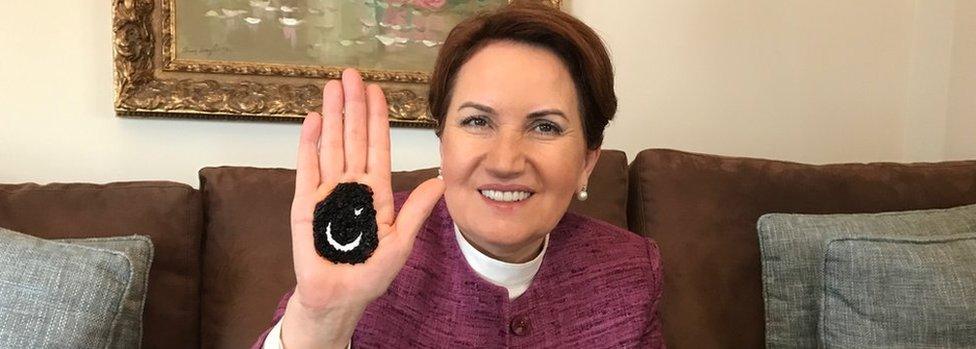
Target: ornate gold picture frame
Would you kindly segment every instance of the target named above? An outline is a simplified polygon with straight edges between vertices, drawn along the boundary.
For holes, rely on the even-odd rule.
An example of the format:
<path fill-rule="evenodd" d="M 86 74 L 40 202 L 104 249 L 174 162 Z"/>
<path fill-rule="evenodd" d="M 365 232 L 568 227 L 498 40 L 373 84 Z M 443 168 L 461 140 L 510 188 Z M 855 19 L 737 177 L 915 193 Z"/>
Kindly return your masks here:
<path fill-rule="evenodd" d="M 350 66 L 358 68 L 366 81 L 381 84 L 388 99 L 391 125 L 403 127 L 434 127 L 436 122 L 427 114 L 426 89 L 433 55 L 452 23 L 474 6 L 491 6 L 492 2 L 511 0 L 113 0 L 113 15 L 116 115 L 132 117 L 231 119 L 278 121 L 300 121 L 309 111 L 321 109 L 321 89 L 327 79 L 339 79 L 342 69 Z M 348 25 L 348 17 L 336 21 L 351 5 L 383 10 L 385 16 Z M 279 41 L 280 47 L 255 48 L 253 42 Z M 401 21 L 403 16 L 420 19 L 427 28 Z M 390 28 L 413 35 L 388 35 Z M 562 0 L 542 0 L 558 8 Z M 275 41 L 257 36 L 273 32 Z M 331 37 L 312 36 L 313 31 L 305 27 Z M 217 27 L 203 26 L 204 21 L 214 22 Z M 353 38 L 336 32 L 360 35 Z M 432 31 L 434 21 L 442 27 Z M 233 50 L 233 43 L 244 49 Z M 260 26 L 262 19 L 269 29 Z M 333 17 L 324 17 L 329 10 Z"/>

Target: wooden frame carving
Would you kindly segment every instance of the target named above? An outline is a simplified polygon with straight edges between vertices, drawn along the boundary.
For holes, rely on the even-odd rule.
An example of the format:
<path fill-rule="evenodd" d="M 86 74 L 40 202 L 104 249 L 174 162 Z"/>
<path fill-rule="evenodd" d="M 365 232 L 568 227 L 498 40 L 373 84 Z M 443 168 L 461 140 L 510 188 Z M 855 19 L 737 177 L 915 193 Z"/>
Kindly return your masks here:
<path fill-rule="evenodd" d="M 321 109 L 321 89 L 325 79 L 340 78 L 342 66 L 312 66 L 175 59 L 175 48 L 173 7 L 175 0 L 113 0 L 115 109 L 118 116 L 179 118 L 236 119 L 274 121 L 301 121 L 308 111 Z M 391 125 L 403 127 L 433 127 L 437 124 L 427 113 L 426 87 L 430 72 L 361 70 L 365 80 L 379 83 L 386 93 L 390 109 L 389 114 Z M 545 0 L 558 8 L 563 0 Z"/>

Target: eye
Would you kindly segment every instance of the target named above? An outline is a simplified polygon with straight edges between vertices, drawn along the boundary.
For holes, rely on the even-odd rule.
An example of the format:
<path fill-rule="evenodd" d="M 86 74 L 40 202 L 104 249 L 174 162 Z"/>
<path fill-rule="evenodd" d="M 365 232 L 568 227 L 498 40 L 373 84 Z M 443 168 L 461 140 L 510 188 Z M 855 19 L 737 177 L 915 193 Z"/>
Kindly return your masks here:
<path fill-rule="evenodd" d="M 548 121 L 543 121 L 536 123 L 533 127 L 534 129 L 544 134 L 549 135 L 558 135 L 562 133 L 562 129 L 556 124 L 552 122 Z"/>
<path fill-rule="evenodd" d="M 471 116 L 465 118 L 461 120 L 460 125 L 463 126 L 470 126 L 478 128 L 488 127 L 488 120 L 483 117 L 479 116 Z"/>

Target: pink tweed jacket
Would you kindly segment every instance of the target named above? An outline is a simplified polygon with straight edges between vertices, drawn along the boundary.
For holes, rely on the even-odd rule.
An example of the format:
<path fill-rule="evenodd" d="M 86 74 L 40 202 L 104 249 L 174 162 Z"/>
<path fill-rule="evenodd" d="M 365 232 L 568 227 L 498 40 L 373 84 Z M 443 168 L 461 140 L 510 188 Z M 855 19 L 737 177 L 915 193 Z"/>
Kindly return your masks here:
<path fill-rule="evenodd" d="M 662 293 L 662 267 L 656 242 L 607 223 L 567 212 L 551 233 L 549 245 L 541 266 L 531 285 L 520 297 L 509 301 L 507 290 L 481 279 L 469 266 L 460 251 L 454 233 L 453 223 L 442 197 L 418 235 L 411 255 L 385 294 L 368 306 L 358 324 L 352 339 L 353 348 L 665 348 L 657 309 Z M 281 320 L 290 294 L 284 296 L 274 314 L 272 324 Z M 407 197 L 405 192 L 395 194 L 397 211 Z M 255 343 L 253 348 L 261 348 L 268 330 Z"/>

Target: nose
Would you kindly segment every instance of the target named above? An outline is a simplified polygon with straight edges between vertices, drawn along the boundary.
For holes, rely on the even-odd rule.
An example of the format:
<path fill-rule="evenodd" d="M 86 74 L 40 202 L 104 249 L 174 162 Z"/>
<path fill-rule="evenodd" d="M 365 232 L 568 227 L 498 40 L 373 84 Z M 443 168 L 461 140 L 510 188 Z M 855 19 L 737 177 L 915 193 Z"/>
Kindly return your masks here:
<path fill-rule="evenodd" d="M 500 132 L 491 146 L 491 148 L 487 150 L 486 163 L 485 167 L 490 174 L 498 178 L 513 178 L 518 176 L 524 171 L 526 164 L 525 150 L 522 143 L 522 136 L 517 132 Z"/>

